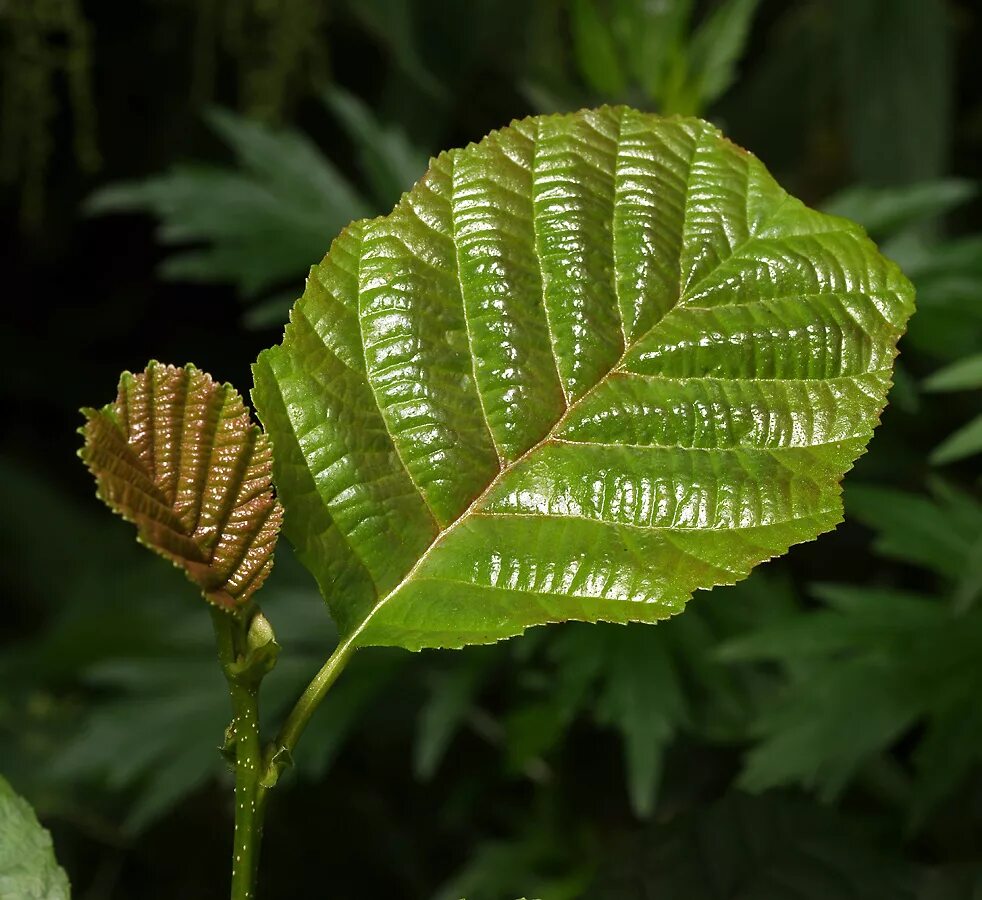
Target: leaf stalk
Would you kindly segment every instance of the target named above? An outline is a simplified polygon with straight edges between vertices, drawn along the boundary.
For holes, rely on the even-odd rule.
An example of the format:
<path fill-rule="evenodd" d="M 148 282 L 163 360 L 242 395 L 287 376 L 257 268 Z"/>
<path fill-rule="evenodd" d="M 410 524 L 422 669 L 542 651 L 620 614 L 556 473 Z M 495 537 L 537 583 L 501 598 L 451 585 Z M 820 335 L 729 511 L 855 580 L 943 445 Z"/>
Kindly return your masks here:
<path fill-rule="evenodd" d="M 314 712 L 349 661 L 355 650 L 354 639 L 352 637 L 339 643 L 331 655 L 306 688 L 289 714 L 273 744 L 267 749 L 264 770 L 258 786 L 258 800 L 264 803 L 267 791 L 276 784 L 282 771 L 291 765 L 293 751 Z"/>

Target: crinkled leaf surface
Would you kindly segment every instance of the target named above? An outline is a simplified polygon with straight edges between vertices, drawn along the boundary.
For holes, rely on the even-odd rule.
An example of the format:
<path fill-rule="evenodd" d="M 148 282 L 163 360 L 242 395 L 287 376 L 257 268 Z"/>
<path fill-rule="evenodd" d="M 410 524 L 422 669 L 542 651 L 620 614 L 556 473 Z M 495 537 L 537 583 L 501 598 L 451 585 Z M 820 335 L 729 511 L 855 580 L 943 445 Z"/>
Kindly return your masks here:
<path fill-rule="evenodd" d="M 446 648 L 499 640 L 536 624 L 569 619 L 654 622 L 679 611 L 694 590 L 738 581 L 757 564 L 834 527 L 841 520 L 840 479 L 864 449 L 884 404 L 896 345 L 913 305 L 912 286 L 852 222 L 810 210 L 779 187 L 759 161 L 698 119 L 662 118 L 622 107 L 521 120 L 475 144 L 443 154 L 388 216 L 349 225 L 311 276 L 281 344 L 263 353 L 256 364 L 254 401 L 275 444 L 277 486 L 287 507 L 287 532 L 319 582 L 344 635 L 354 643 Z"/>
<path fill-rule="evenodd" d="M 40 824 L 28 803 L 16 794 L 6 780 L 0 775 L 0 897 L 21 900 L 68 900 L 70 893 L 68 878 L 55 859 L 50 835 Z"/>
<path fill-rule="evenodd" d="M 116 401 L 100 410 L 86 409 L 82 457 L 97 480 L 99 496 L 115 511 L 138 526 L 140 542 L 181 567 L 212 604 L 231 610 L 241 607 L 262 584 L 270 570 L 283 512 L 271 490 L 271 446 L 262 431 L 252 422 L 239 394 L 228 384 L 216 384 L 209 375 L 190 365 L 180 368 L 151 362 L 143 373 L 122 375 Z"/>

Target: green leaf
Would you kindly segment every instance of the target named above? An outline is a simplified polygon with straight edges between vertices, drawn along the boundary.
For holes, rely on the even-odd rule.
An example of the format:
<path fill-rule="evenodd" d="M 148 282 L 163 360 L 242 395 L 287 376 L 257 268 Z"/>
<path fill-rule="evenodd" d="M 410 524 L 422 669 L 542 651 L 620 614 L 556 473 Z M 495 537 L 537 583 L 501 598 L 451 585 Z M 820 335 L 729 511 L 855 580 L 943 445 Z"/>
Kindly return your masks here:
<path fill-rule="evenodd" d="M 617 35 L 624 50 L 634 79 L 649 99 L 657 103 L 662 100 L 667 78 L 680 74 L 677 70 L 684 68 L 684 42 L 692 11 L 692 0 L 679 0 L 669 3 L 639 3 L 634 0 L 615 0 L 612 31 Z"/>
<path fill-rule="evenodd" d="M 174 640 L 183 639 L 182 650 L 169 655 L 160 650 L 155 658 L 121 658 L 101 663 L 86 672 L 86 682 L 94 688 L 100 698 L 84 716 L 77 731 L 46 767 L 45 776 L 64 791 L 87 784 L 97 784 L 104 792 L 126 792 L 127 803 L 121 825 L 128 834 L 138 834 L 178 803 L 182 798 L 222 771 L 224 764 L 215 750 L 228 717 L 228 703 L 221 676 L 208 650 L 209 634 L 168 633 Z"/>
<path fill-rule="evenodd" d="M 942 443 L 935 448 L 930 457 L 932 463 L 936 465 L 943 465 L 973 456 L 978 453 L 982 452 L 982 415 L 979 415 L 945 439 Z"/>
<path fill-rule="evenodd" d="M 599 722 L 616 727 L 623 739 L 629 794 L 632 807 L 638 816 L 647 817 L 655 810 L 664 754 L 668 745 L 686 719 L 686 703 L 670 647 L 663 640 L 651 640 L 652 633 L 645 629 L 611 629 L 604 683 L 597 710 Z"/>
<path fill-rule="evenodd" d="M 399 71 L 400 80 L 408 80 L 424 91 L 437 106 L 447 102 L 450 95 L 448 86 L 431 72 L 421 50 L 419 14 L 421 9 L 410 0 L 359 0 L 348 5 L 351 14 L 358 19 L 363 28 L 375 38 L 392 59 Z"/>
<path fill-rule="evenodd" d="M 40 692 L 58 698 L 71 683 L 70 717 L 54 735 L 24 729 L 0 742 L 0 755 L 15 765 L 18 757 L 26 757 L 27 771 L 57 802 L 56 810 L 70 816 L 77 809 L 111 818 L 130 837 L 143 832 L 203 785 L 228 778 L 227 763 L 215 750 L 228 720 L 228 700 L 221 671 L 214 663 L 214 634 L 208 617 L 174 616 L 169 599 L 193 595 L 191 585 L 144 552 L 97 510 L 71 536 L 74 544 L 95 533 L 98 547 L 71 567 L 72 587 L 59 592 L 68 608 L 37 640 L 18 644 L 18 655 L 0 653 L 0 670 L 9 703 L 28 702 Z M 285 652 L 276 668 L 263 680 L 261 702 L 265 724 L 275 728 L 323 662 L 325 650 L 337 636 L 303 568 L 291 558 L 288 548 L 279 548 L 276 566 L 262 591 L 276 614 L 276 635 Z M 374 655 L 359 653 L 338 688 L 338 703 L 329 704 L 310 726 L 318 736 L 295 754 L 296 773 L 304 779 L 319 778 L 339 745 L 351 735 L 351 699 L 380 668 Z M 378 728 L 377 703 L 360 710 L 359 727 Z"/>
<path fill-rule="evenodd" d="M 140 542 L 183 569 L 211 603 L 228 611 L 243 607 L 271 571 L 282 511 L 271 490 L 271 448 L 261 430 L 253 424 L 239 394 L 228 384 L 220 385 L 190 364 L 181 369 L 152 362 L 142 374 L 123 373 L 116 401 L 99 410 L 85 409 L 84 444 L 80 454 L 97 481 L 99 496 L 116 512 L 136 525 Z"/>
<path fill-rule="evenodd" d="M 306 136 L 295 131 L 275 129 L 219 109 L 209 113 L 209 123 L 234 151 L 239 165 L 236 170 L 202 165 L 177 166 L 169 172 L 140 181 L 108 185 L 92 196 L 86 206 L 91 214 L 132 211 L 152 213 L 161 220 L 160 242 L 186 249 L 166 259 L 160 268 L 164 278 L 235 283 L 244 297 L 254 297 L 289 280 L 299 289 L 304 271 L 322 254 L 324 242 L 353 218 L 372 212 L 361 196 Z"/>
<path fill-rule="evenodd" d="M 287 508 L 286 532 L 319 582 L 345 641 L 420 649 L 493 642 L 537 624 L 566 620 L 655 622 L 679 611 L 694 590 L 742 580 L 755 565 L 834 527 L 841 520 L 840 480 L 867 443 L 884 404 L 897 340 L 912 309 L 912 286 L 854 224 L 810 210 L 780 189 L 758 160 L 697 119 L 665 119 L 619 107 L 519 121 L 466 148 L 443 154 L 388 216 L 348 226 L 313 272 L 280 345 L 262 353 L 255 367 L 255 403 L 275 445 L 275 480 Z"/>
<path fill-rule="evenodd" d="M 848 489 L 846 501 L 849 514 L 878 532 L 873 546 L 881 555 L 904 562 L 922 565 L 946 577 L 957 580 L 968 570 L 976 552 L 975 536 L 982 533 L 982 506 L 966 495 L 936 490 L 936 498 L 871 485 L 855 484 Z"/>
<path fill-rule="evenodd" d="M 720 651 L 724 659 L 776 663 L 785 675 L 772 701 L 762 705 L 752 729 L 758 741 L 746 758 L 741 784 L 755 790 L 794 782 L 815 790 L 823 797 L 834 797 L 860 773 L 876 765 L 902 736 L 912 747 L 914 775 L 912 788 L 901 795 L 909 825 L 919 826 L 927 813 L 969 776 L 982 757 L 982 719 L 976 702 L 982 683 L 976 662 L 982 649 L 982 612 L 966 604 L 960 607 L 945 598 L 890 589 L 824 584 L 814 592 L 823 605 L 819 609 L 760 626 L 741 637 L 726 642 Z"/>
<path fill-rule="evenodd" d="M 357 151 L 361 167 L 372 190 L 373 200 L 383 208 L 395 202 L 401 194 L 411 186 L 426 163 L 426 155 L 410 142 L 403 132 L 378 120 L 370 108 L 354 95 L 335 87 L 329 87 L 323 93 L 324 102 L 343 124 Z"/>
<path fill-rule="evenodd" d="M 901 860 L 886 856 L 870 843 L 861 826 L 804 799 L 776 794 L 755 798 L 735 793 L 644 831 L 619 852 L 611 854 L 588 896 L 604 900 L 632 900 L 643 897 L 695 900 L 910 900 L 915 900 L 915 868 Z"/>
<path fill-rule="evenodd" d="M 619 96 L 626 88 L 626 77 L 620 52 L 609 25 L 599 13 L 595 0 L 573 0 L 571 7 L 571 19 L 573 43 L 579 68 L 590 87 L 601 96 Z"/>
<path fill-rule="evenodd" d="M 413 754 L 415 775 L 422 780 L 428 780 L 434 776 L 455 734 L 461 727 L 474 707 L 477 695 L 489 676 L 495 657 L 490 653 L 472 652 L 457 661 L 457 665 L 434 674 L 432 679 L 430 696 L 420 712 L 418 727 Z"/>
<path fill-rule="evenodd" d="M 978 389 L 982 389 L 982 352 L 959 360 L 935 372 L 923 382 L 924 391 L 935 392 L 945 392 Z"/>
<path fill-rule="evenodd" d="M 934 179 L 945 170 L 949 148 L 953 85 L 951 12 L 944 0 L 837 0 L 830 12 L 839 41 L 840 95 L 855 173 L 861 181 L 878 185 Z"/>
<path fill-rule="evenodd" d="M 560 745 L 577 716 L 591 703 L 598 680 L 603 676 L 607 660 L 608 635 L 603 631 L 569 626 L 545 642 L 545 657 L 549 665 L 532 700 L 513 707 L 506 720 L 507 747 L 512 769 L 528 770 L 533 763 Z"/>
<path fill-rule="evenodd" d="M 926 315 L 915 317 L 905 343 L 943 360 L 954 360 L 977 352 L 982 343 L 982 304 L 977 302 L 982 290 L 982 236 L 974 235 L 932 244 L 907 233 L 904 240 L 899 238 L 891 242 L 888 254 L 900 263 L 915 283 L 919 307 Z"/>
<path fill-rule="evenodd" d="M 736 77 L 736 66 L 744 50 L 751 23 L 760 0 L 724 0 L 694 33 L 689 50 L 689 63 L 691 84 L 689 90 L 696 103 L 695 110 L 706 109 L 728 89 Z"/>
<path fill-rule="evenodd" d="M 826 799 L 837 795 L 865 762 L 887 748 L 924 713 L 930 692 L 919 689 L 924 674 L 918 665 L 926 655 L 916 645 L 933 641 L 945 624 L 944 611 L 932 598 L 892 591 L 827 585 L 815 592 L 830 608 L 806 615 L 798 615 L 759 628 L 744 637 L 727 642 L 720 651 L 723 659 L 782 662 L 789 672 L 790 686 L 762 708 L 752 730 L 760 741 L 747 755 L 740 785 L 754 791 L 799 781 Z M 849 741 L 840 740 L 843 733 L 849 733 Z"/>
<path fill-rule="evenodd" d="M 499 900 L 506 897 L 534 900 L 573 900 L 587 896 L 593 876 L 595 849 L 584 839 L 583 830 L 567 819 L 560 820 L 554 815 L 534 815 L 522 821 L 517 834 L 505 839 L 486 840 L 478 844 L 467 863 L 435 893 L 432 900 Z"/>
<path fill-rule="evenodd" d="M 893 234 L 908 226 L 937 217 L 964 203 L 978 192 L 975 183 L 966 179 L 946 178 L 906 185 L 883 188 L 864 186 L 854 187 L 838 193 L 822 206 L 826 212 L 850 218 L 860 223 L 872 234 L 882 236 Z"/>
<path fill-rule="evenodd" d="M 599 725 L 617 729 L 623 746 L 628 794 L 636 814 L 644 818 L 656 809 L 665 753 L 681 732 L 694 732 L 712 741 L 744 740 L 757 686 L 746 667 L 724 666 L 715 658 L 716 645 L 723 637 L 742 632 L 753 623 L 781 617 L 792 603 L 784 585 L 760 572 L 723 595 L 702 597 L 695 607 L 655 629 L 627 629 L 614 626 L 584 626 L 569 624 L 542 642 L 546 658 L 529 674 L 531 660 L 524 667 L 531 700 L 514 703 L 507 719 L 507 746 L 513 769 L 532 772 L 549 763 L 575 725 L 589 718 Z"/>
<path fill-rule="evenodd" d="M 29 804 L 15 793 L 7 781 L 0 775 L 0 897 L 21 900 L 69 900 L 70 890 L 67 876 L 55 859 L 50 835 L 39 823 Z"/>

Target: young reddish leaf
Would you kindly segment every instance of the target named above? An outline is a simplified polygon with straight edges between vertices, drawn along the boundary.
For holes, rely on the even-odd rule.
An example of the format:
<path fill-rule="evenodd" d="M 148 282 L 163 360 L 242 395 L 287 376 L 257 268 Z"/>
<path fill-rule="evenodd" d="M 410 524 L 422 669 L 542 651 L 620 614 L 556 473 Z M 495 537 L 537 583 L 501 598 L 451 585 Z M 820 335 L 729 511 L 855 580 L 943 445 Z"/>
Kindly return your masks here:
<path fill-rule="evenodd" d="M 185 571 L 210 603 L 229 611 L 243 607 L 272 569 L 274 548 L 282 521 L 282 510 L 271 489 L 271 447 L 265 434 L 253 423 L 241 397 L 230 384 L 218 384 L 206 373 L 189 364 L 181 369 L 151 361 L 142 374 L 123 373 L 116 401 L 99 410 L 83 408 L 85 445 L 79 453 L 97 480 L 98 495 L 116 512 L 138 527 L 138 540 Z"/>

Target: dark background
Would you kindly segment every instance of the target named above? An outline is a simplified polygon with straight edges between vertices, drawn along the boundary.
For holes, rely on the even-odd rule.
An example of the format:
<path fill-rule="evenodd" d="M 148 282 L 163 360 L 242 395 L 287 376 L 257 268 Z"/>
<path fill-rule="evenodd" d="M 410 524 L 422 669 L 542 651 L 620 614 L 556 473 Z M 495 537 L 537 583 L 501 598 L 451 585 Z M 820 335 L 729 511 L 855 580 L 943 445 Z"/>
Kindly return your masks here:
<path fill-rule="evenodd" d="M 0 770 L 38 808 L 79 898 L 205 898 L 223 894 L 231 830 L 230 778 L 215 750 L 228 715 L 205 610 L 177 573 L 133 544 L 131 532 L 95 501 L 90 477 L 77 459 L 79 407 L 109 402 L 121 369 L 140 370 L 148 359 L 194 363 L 247 392 L 257 352 L 274 343 L 308 268 L 351 217 L 385 212 L 437 151 L 473 140 L 519 116 L 613 102 L 705 115 L 759 156 L 793 194 L 860 219 L 914 280 L 919 298 L 883 425 L 846 486 L 847 524 L 733 587 L 698 596 L 682 618 L 654 628 L 563 625 L 497 646 L 444 654 L 366 651 L 342 678 L 299 748 L 296 773 L 274 794 L 261 874 L 265 897 L 641 897 L 704 898 L 979 897 L 982 890 L 982 539 L 978 427 L 948 441 L 980 413 L 982 333 L 982 209 L 974 191 L 982 169 L 982 12 L 971 0 L 835 0 L 693 3 L 671 1 L 235 0 L 105 3 L 77 0 L 9 0 L 0 7 L 0 195 L 5 367 L 0 475 L 4 592 L 0 638 Z M 266 714 L 275 719 L 331 650 L 332 627 L 314 587 L 284 546 L 262 602 L 285 648 L 266 686 Z M 648 74 L 666 66 L 697 75 L 708 44 L 732 73 L 714 92 L 680 94 Z M 631 44 L 643 26 L 664 36 L 683 23 L 666 46 Z M 294 164 L 312 180 L 309 190 L 283 184 L 276 175 Z M 744 9 L 750 30 L 720 21 L 725 7 Z M 235 112 L 224 133 L 204 117 L 215 107 Z M 340 190 L 317 189 L 326 170 Z"/>

